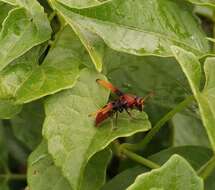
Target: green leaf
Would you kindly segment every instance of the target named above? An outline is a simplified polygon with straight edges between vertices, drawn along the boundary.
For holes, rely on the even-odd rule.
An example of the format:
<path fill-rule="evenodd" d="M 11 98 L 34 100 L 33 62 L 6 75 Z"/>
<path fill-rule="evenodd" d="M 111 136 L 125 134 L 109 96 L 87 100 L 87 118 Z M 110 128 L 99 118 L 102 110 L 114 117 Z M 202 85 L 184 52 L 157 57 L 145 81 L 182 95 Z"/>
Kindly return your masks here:
<path fill-rule="evenodd" d="M 89 57 L 86 54 L 85 50 L 79 40 L 69 26 L 63 29 L 56 40 L 55 43 L 45 59 L 42 65 L 36 68 L 26 80 L 22 84 L 16 92 L 16 97 L 17 103 L 26 103 L 40 98 L 44 96 L 58 92 L 64 89 L 72 88 L 76 82 L 76 81 L 79 76 L 79 67 L 81 63 L 90 61 Z"/>
<path fill-rule="evenodd" d="M 178 154 L 184 157 L 191 165 L 196 171 L 200 169 L 206 162 L 208 162 L 213 155 L 213 154 L 212 150 L 204 147 L 198 146 L 183 146 L 181 147 L 176 147 L 167 149 L 157 153 L 149 157 L 149 159 L 150 159 L 157 163 L 162 164 L 166 162 L 173 154 Z M 215 183 L 214 179 L 215 175 L 215 169 L 206 180 L 205 178 L 204 185 L 205 183 L 205 190 L 213 190 L 215 187 Z"/>
<path fill-rule="evenodd" d="M 71 190 L 70 186 L 66 179 L 62 176 L 60 169 L 55 166 L 51 157 L 48 153 L 47 148 L 47 144 L 43 141 L 38 147 L 30 156 L 28 160 L 28 170 L 27 174 L 28 184 L 31 190 L 49 190 L 54 189 L 58 190 L 62 189 L 67 190 Z"/>
<path fill-rule="evenodd" d="M 209 57 L 211 58 L 207 58 L 204 65 L 204 69 L 206 78 L 206 84 L 205 82 L 204 92 L 207 93 L 208 91 L 208 95 L 210 96 L 210 98 L 214 97 L 212 95 L 214 94 L 215 90 L 215 78 L 214 74 L 215 70 L 215 66 L 214 61 L 215 63 L 215 57 Z"/>
<path fill-rule="evenodd" d="M 6 19 L 4 20 L 1 33 L 0 34 L 0 50 L 1 48 L 0 57 L 0 71 L 4 68 L 12 61 L 22 55 L 30 49 L 35 46 L 49 39 L 50 38 L 51 30 L 48 19 L 44 13 L 43 9 L 40 5 L 36 0 L 29 0 L 25 1 L 20 1 L 21 8 L 17 8 L 10 11 Z"/>
<path fill-rule="evenodd" d="M 103 4 L 98 0 L 80 0 L 82 1 L 78 0 L 59 0 L 59 2 L 68 6 L 72 8 L 77 8 L 77 9 L 90 7 L 95 6 L 99 6 L 97 5 Z"/>
<path fill-rule="evenodd" d="M 199 55 L 201 55 L 209 51 L 208 44 L 205 39 L 205 35 L 200 28 L 187 5 L 182 2 L 178 3 L 176 1 L 168 0 L 148 0 L 144 1 L 140 0 L 126 0 L 128 1 L 120 0 L 116 0 L 108 1 L 98 6 L 82 9 L 70 9 L 66 7 L 54 0 L 51 0 L 52 3 L 55 9 L 60 12 L 69 23 L 77 23 L 78 25 L 95 33 L 105 41 L 107 45 L 115 50 L 137 55 L 149 55 L 168 56 L 172 56 L 170 45 L 176 45 L 188 49 Z M 186 25 L 183 24 L 186 19 Z"/>
<path fill-rule="evenodd" d="M 26 53 L 14 61 L 4 69 L 5 70 L 0 71 L 0 98 L 3 99 L 15 99 L 16 97 L 16 92 L 23 84 L 37 67 L 39 63 L 39 59 L 41 55 L 44 51 L 44 46 L 36 46 Z"/>
<path fill-rule="evenodd" d="M 179 113 L 175 115 L 172 120 L 172 123 L 174 127 L 174 131 L 173 142 L 174 146 L 193 145 L 197 145 L 201 146 L 210 147 L 210 143 L 209 143 L 207 134 L 202 124 L 201 120 L 191 116 Z"/>
<path fill-rule="evenodd" d="M 6 181 L 4 181 L 0 183 L 0 189 L 3 190 L 10 190 L 8 185 Z"/>
<path fill-rule="evenodd" d="M 148 169 L 144 167 L 140 166 L 135 166 L 137 167 L 130 168 L 120 173 L 112 179 L 106 184 L 103 186 L 101 190 L 124 190 L 135 181 L 135 178 L 140 174 L 144 172 L 148 171 Z"/>
<path fill-rule="evenodd" d="M 15 136 L 21 141 L 31 150 L 33 150 L 41 141 L 41 137 L 42 137 L 41 133 L 42 129 L 42 125 L 45 117 L 42 103 L 40 102 L 35 102 L 28 104 L 24 105 L 22 111 L 17 115 L 10 119 L 13 130 Z"/>
<path fill-rule="evenodd" d="M 89 159 L 97 152 L 103 149 L 115 139 L 119 137 L 131 136 L 133 134 L 146 131 L 150 129 L 150 124 L 145 113 L 134 112 L 134 120 L 128 117 L 126 113 L 120 115 L 117 124 L 117 130 L 113 130 L 112 126 L 113 124 L 109 119 L 99 128 L 95 128 L 94 123 L 95 118 L 91 118 L 87 115 L 99 109 L 106 104 L 109 94 L 104 88 L 99 86 L 96 82 L 96 78 L 105 78 L 104 76 L 91 71 L 85 68 L 81 73 L 81 77 L 73 89 L 60 93 L 49 98 L 45 105 L 46 117 L 43 134 L 48 141 L 48 150 L 55 160 L 55 164 L 61 168 L 64 176 L 68 179 L 71 185 L 75 189 L 80 189 L 80 182 L 82 179 L 84 170 Z"/>
<path fill-rule="evenodd" d="M 6 133 L 5 135 L 4 127 L 1 121 L 0 122 L 0 170 L 7 168 L 8 154 L 8 149 L 5 147 L 7 146 L 6 143 L 7 145 L 6 140 Z"/>
<path fill-rule="evenodd" d="M 8 13 L 12 8 L 12 6 L 5 3 L 0 2 L 0 14 L 1 12 L 0 17 L 0 31 L 2 27 L 2 24 L 4 20 L 8 14 Z"/>
<path fill-rule="evenodd" d="M 205 88 L 203 93 L 199 91 L 200 86 L 201 74 L 201 67 L 199 62 L 196 56 L 190 52 L 188 52 L 178 47 L 172 47 L 173 52 L 188 80 L 194 95 L 198 103 L 203 123 L 205 127 L 211 144 L 213 149 L 215 150 L 215 114 L 213 105 L 215 105 L 215 101 L 213 98 L 209 98 L 214 96 L 214 92 L 213 90 L 215 86 L 214 79 L 210 80 L 210 78 L 214 75 L 210 72 L 207 72 L 208 69 L 214 69 L 214 68 L 213 64 L 208 64 L 206 61 L 205 65 L 206 75 L 207 80 Z"/>
<path fill-rule="evenodd" d="M 161 151 L 150 156 L 147 158 L 161 165 L 165 163 L 172 155 L 177 154 L 181 156 L 187 160 L 190 164 L 196 171 L 204 164 L 208 161 L 209 161 L 211 157 L 213 154 L 212 150 L 208 148 L 200 146 L 192 146 L 188 145 L 186 146 L 182 146 L 169 148 Z"/>
<path fill-rule="evenodd" d="M 112 83 L 119 88 L 124 92 L 131 93 L 135 94 L 139 96 L 144 96 L 150 92 L 155 92 L 155 94 L 152 98 L 147 100 L 145 107 L 147 113 L 149 113 L 151 120 L 151 122 L 155 123 L 166 113 L 172 109 L 178 104 L 185 99 L 187 95 L 190 95 L 191 91 L 188 83 L 180 67 L 173 58 L 163 58 L 161 59 L 157 57 L 139 57 L 122 53 L 107 50 L 104 54 L 104 70 Z"/>
<path fill-rule="evenodd" d="M 100 190 L 100 189 L 104 184 L 106 180 L 106 170 L 111 158 L 112 153 L 110 149 L 106 149 L 96 153 L 88 162 L 85 171 L 83 179 L 81 182 L 81 185 L 80 190 Z"/>
<path fill-rule="evenodd" d="M 0 100 L 0 119 L 9 119 L 20 112 L 22 108 L 22 106 L 20 105 L 15 105 L 13 101 L 7 100 Z"/>
<path fill-rule="evenodd" d="M 70 25 L 76 33 L 87 50 L 94 64 L 96 69 L 100 72 L 102 71 L 103 60 L 105 44 L 104 43 L 98 36 L 86 29 L 82 28 L 76 23 L 69 22 Z"/>
<path fill-rule="evenodd" d="M 15 0 L 0 0 L 3 2 L 13 5 L 17 5 L 17 1 Z"/>
<path fill-rule="evenodd" d="M 70 190 L 72 189 L 69 183 L 63 175 L 60 169 L 54 165 L 52 158 L 48 153 L 47 147 L 47 143 L 44 141 L 30 156 L 28 161 L 29 165 L 28 170 L 28 184 L 31 190 L 53 190 L 51 189 L 59 190 L 63 189 L 66 190 Z M 99 189 L 104 182 L 105 178 L 105 171 L 111 155 L 111 153 L 109 150 L 105 150 L 96 154 L 89 162 L 87 166 L 86 171 L 83 178 L 81 190 L 94 190 Z M 48 179 L 48 184 L 47 182 Z"/>
<path fill-rule="evenodd" d="M 203 190 L 203 180 L 197 176 L 194 170 L 193 169 L 185 159 L 180 156 L 176 155 L 173 155 L 161 168 L 153 170 L 144 174 L 138 176 L 133 184 L 126 189 L 129 190 L 142 190 L 144 187 L 144 190 L 148 190 L 152 189 L 157 190 L 170 190 L 168 189 L 182 190 L 186 189 L 187 190 Z"/>
<path fill-rule="evenodd" d="M 213 152 L 209 149 L 204 147 L 198 146 L 182 146 L 180 147 L 175 147 L 167 149 L 164 150 L 152 155 L 147 159 L 149 159 L 161 165 L 165 163 L 173 154 L 177 154 L 185 158 L 191 165 L 195 170 L 197 170 L 210 159 L 213 154 Z M 133 183 L 135 179 L 139 174 L 144 173 L 148 171 L 148 168 L 143 167 L 142 165 L 138 165 L 138 166 L 133 167 L 123 171 L 116 176 L 103 186 L 102 190 L 123 190 Z M 206 190 L 211 190 L 213 189 L 213 185 L 215 185 L 213 178 L 215 174 L 215 171 L 205 182 L 207 187 Z M 209 188 L 212 187 L 211 189 Z"/>
<path fill-rule="evenodd" d="M 188 0 L 188 1 L 197 5 L 207 6 L 208 7 L 215 8 L 215 4 L 214 0 Z"/>

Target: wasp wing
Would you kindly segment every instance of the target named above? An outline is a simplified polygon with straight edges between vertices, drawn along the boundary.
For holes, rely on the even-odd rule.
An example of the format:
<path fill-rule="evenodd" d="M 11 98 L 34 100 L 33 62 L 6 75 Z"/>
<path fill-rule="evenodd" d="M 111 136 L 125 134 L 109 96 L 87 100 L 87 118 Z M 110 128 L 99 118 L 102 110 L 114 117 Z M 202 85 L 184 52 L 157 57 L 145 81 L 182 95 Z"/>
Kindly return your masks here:
<path fill-rule="evenodd" d="M 104 80 L 98 79 L 97 78 L 96 82 L 101 85 L 107 89 L 108 89 L 113 93 L 119 96 L 122 96 L 123 94 L 119 89 L 115 87 L 109 82 Z"/>
<path fill-rule="evenodd" d="M 111 115 L 113 112 L 113 104 L 110 102 L 101 109 L 97 111 L 95 122 L 95 126 L 98 127 L 100 123 L 101 123 L 106 119 L 111 116 Z"/>

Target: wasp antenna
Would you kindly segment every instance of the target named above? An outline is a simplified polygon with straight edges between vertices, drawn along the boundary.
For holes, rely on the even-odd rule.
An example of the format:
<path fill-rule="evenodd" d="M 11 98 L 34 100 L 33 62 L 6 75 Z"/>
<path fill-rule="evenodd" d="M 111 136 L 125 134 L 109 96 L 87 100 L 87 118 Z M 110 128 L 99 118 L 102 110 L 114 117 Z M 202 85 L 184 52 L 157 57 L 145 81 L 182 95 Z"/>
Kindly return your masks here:
<path fill-rule="evenodd" d="M 96 79 L 96 82 L 100 81 L 102 79 Z"/>
<path fill-rule="evenodd" d="M 156 92 L 152 91 L 149 93 L 144 97 L 143 98 L 143 102 L 148 99 L 154 96 L 156 94 L 154 93 Z"/>

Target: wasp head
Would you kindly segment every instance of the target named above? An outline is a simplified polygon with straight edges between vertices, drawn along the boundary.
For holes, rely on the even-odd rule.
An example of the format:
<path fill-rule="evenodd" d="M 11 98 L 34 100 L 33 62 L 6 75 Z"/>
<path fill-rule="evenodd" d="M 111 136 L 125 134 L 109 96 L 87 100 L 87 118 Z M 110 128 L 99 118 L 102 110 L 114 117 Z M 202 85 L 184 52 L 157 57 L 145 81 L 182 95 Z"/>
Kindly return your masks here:
<path fill-rule="evenodd" d="M 144 103 L 144 98 L 140 97 L 136 97 L 135 99 L 135 101 L 136 99 L 135 106 L 139 111 L 143 111 Z"/>

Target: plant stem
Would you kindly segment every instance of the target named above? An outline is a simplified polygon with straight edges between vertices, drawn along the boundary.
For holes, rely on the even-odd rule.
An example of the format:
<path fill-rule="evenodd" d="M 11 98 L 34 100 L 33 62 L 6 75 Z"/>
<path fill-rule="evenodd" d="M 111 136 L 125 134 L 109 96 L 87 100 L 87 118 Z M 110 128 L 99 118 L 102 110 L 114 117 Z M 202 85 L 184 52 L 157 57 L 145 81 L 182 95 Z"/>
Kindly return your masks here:
<path fill-rule="evenodd" d="M 143 165 L 149 167 L 147 168 L 156 169 L 160 167 L 158 164 L 157 164 L 147 159 L 142 157 L 142 156 L 137 155 L 137 154 L 130 151 L 124 148 L 123 150 L 122 148 L 122 153 L 125 155 L 129 158 Z"/>
<path fill-rule="evenodd" d="M 215 155 L 213 155 L 211 159 L 201 167 L 198 171 L 198 175 L 204 179 L 205 180 L 209 175 L 210 177 L 210 174 L 214 171 L 215 167 Z"/>
<path fill-rule="evenodd" d="M 26 180 L 26 175 L 24 174 L 0 174 L 0 178 L 5 178 L 9 180 Z"/>
<path fill-rule="evenodd" d="M 173 109 L 169 112 L 161 119 L 156 123 L 154 127 L 150 130 L 144 138 L 143 140 L 136 144 L 130 144 L 126 143 L 121 145 L 121 146 L 130 150 L 136 151 L 144 149 L 147 145 L 153 138 L 166 122 L 172 118 L 175 114 L 181 111 L 194 100 L 194 97 L 192 96 L 188 96 L 185 100 L 180 103 Z"/>

